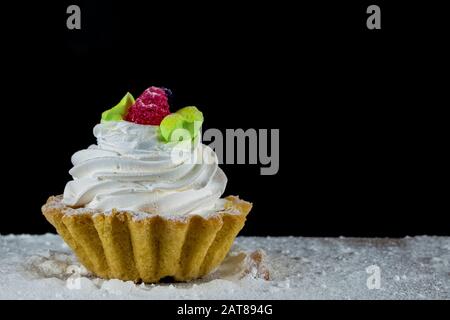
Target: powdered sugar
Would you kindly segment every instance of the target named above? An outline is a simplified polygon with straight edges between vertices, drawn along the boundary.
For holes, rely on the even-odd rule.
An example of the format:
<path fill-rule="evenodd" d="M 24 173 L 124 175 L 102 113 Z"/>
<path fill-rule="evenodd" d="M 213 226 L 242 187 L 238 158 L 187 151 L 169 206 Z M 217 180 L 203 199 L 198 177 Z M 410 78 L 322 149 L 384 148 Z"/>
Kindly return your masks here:
<path fill-rule="evenodd" d="M 104 280 L 91 276 L 79 263 L 68 248 L 57 235 L 48 234 L 37 236 L 24 235 L 18 236 L 0 236 L 0 299 L 200 299 L 450 299 L 450 237 L 409 237 L 402 239 L 320 238 L 281 237 L 277 238 L 238 237 L 229 256 L 215 272 L 202 279 L 187 283 L 141 284 L 116 280 Z M 367 271 L 370 266 L 379 271 L 380 286 L 370 287 L 368 281 L 377 274 Z"/>

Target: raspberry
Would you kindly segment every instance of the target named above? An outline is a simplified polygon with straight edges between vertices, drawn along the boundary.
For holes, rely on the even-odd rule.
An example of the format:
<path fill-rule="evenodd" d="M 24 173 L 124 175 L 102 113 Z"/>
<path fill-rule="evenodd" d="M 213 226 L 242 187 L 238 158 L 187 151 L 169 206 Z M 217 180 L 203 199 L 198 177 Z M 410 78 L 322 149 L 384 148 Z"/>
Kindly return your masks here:
<path fill-rule="evenodd" d="M 157 87 L 150 87 L 143 92 L 132 106 L 128 110 L 128 112 L 125 118 L 126 121 L 133 122 L 138 124 L 151 125 L 159 125 L 164 117 L 170 114 L 169 106 L 168 102 L 168 98 L 165 90 Z"/>

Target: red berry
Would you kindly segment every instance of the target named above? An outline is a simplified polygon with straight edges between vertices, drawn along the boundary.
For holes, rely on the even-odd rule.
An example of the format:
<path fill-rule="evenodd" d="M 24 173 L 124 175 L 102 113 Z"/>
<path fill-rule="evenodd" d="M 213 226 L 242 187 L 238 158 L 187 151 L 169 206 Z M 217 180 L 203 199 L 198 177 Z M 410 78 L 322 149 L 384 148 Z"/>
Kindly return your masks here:
<path fill-rule="evenodd" d="M 152 125 L 159 125 L 164 117 L 170 114 L 168 99 L 166 93 L 163 89 L 156 87 L 150 87 L 143 92 L 136 100 L 134 104 L 129 108 L 125 120 L 139 124 Z"/>

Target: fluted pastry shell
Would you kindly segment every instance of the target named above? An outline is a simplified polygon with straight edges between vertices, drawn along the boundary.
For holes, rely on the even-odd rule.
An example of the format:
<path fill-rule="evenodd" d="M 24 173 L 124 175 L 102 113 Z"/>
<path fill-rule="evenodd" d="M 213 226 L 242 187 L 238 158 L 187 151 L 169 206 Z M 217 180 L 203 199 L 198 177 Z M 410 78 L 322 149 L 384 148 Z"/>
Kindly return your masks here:
<path fill-rule="evenodd" d="M 153 214 L 137 214 L 133 212 L 114 210 L 104 212 L 82 208 L 75 209 L 64 205 L 61 196 L 50 197 L 42 209 L 44 216 L 56 229 L 59 234 L 75 253 L 81 263 L 90 271 L 101 278 L 140 281 L 151 283 L 156 282 L 166 277 L 171 277 L 176 281 L 186 281 L 201 277 L 209 273 L 220 264 L 228 252 L 236 236 L 243 226 L 252 205 L 234 196 L 228 196 L 224 210 L 205 216 L 196 215 L 174 216 L 169 217 Z"/>

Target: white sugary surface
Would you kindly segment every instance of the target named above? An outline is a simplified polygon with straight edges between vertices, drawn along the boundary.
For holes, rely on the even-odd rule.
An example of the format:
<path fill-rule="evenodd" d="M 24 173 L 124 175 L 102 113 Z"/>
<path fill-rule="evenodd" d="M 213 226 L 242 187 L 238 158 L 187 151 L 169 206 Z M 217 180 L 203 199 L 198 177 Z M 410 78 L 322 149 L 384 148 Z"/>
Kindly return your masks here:
<path fill-rule="evenodd" d="M 76 261 L 70 250 L 57 235 L 47 234 L 38 236 L 24 235 L 0 236 L 0 299 L 450 299 L 450 237 L 409 237 L 402 239 L 320 238 L 278 237 L 263 238 L 253 237 L 241 237 L 237 239 L 230 255 L 219 269 L 207 278 L 188 283 L 147 285 L 115 280 L 102 280 L 88 274 Z M 368 289 L 367 280 L 371 275 L 365 269 L 372 265 L 378 266 L 380 273 L 380 288 Z M 270 280 L 263 280 L 269 274 Z M 376 279 L 374 274 L 369 280 Z M 261 255 L 261 249 L 266 253 Z M 376 281 L 370 283 L 376 286 Z"/>

